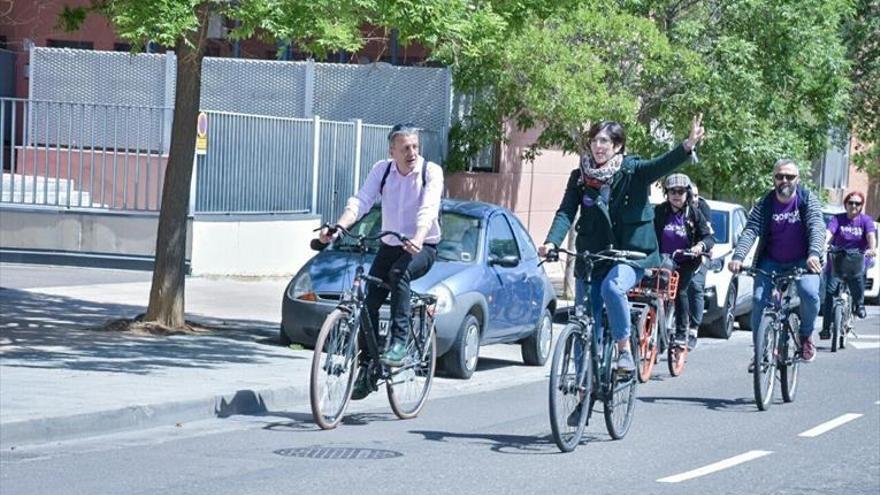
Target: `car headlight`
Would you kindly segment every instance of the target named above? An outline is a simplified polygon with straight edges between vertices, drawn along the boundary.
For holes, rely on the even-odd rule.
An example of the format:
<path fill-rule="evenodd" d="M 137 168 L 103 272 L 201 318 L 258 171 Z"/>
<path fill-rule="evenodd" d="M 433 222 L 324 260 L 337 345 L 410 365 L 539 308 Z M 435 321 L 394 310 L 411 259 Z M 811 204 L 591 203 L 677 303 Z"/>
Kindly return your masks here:
<path fill-rule="evenodd" d="M 317 301 L 317 297 L 313 289 L 311 278 L 307 270 L 305 271 L 296 278 L 292 287 L 289 292 L 290 299 L 297 299 L 309 301 Z"/>
<path fill-rule="evenodd" d="M 435 314 L 444 314 L 449 312 L 452 310 L 454 303 L 454 297 L 452 292 L 445 284 L 439 284 L 428 291 L 431 294 L 437 298 L 437 302 L 435 306 Z"/>

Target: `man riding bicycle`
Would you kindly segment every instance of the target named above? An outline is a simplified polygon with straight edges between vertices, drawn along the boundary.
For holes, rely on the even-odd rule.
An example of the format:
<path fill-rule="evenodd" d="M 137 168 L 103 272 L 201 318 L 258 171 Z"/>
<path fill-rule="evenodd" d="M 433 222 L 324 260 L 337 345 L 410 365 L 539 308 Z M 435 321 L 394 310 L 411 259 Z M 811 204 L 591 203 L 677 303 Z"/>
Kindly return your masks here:
<path fill-rule="evenodd" d="M 377 162 L 372 168 L 360 190 L 350 198 L 336 224 L 347 229 L 370 210 L 377 199 L 381 198 L 382 230 L 396 232 L 408 238 L 405 244 L 390 236 L 383 238 L 378 252 L 372 263 L 369 274 L 384 281 L 383 286 L 371 285 L 368 290 L 366 304 L 373 330 L 379 329 L 379 311 L 390 292 L 390 345 L 381 357 L 382 362 L 389 366 L 400 366 L 406 352 L 406 338 L 410 330 L 410 282 L 428 273 L 436 258 L 436 247 L 441 238 L 439 214 L 443 185 L 443 173 L 440 166 L 425 159 L 419 154 L 420 148 L 418 129 L 412 124 L 398 124 L 393 127 L 388 136 L 390 159 Z M 366 397 L 375 388 L 363 366 L 351 398 L 357 400 Z M 337 235 L 324 228 L 318 237 L 322 243 L 330 243 Z"/>
<path fill-rule="evenodd" d="M 819 307 L 820 272 L 822 268 L 821 258 L 824 252 L 825 227 L 818 196 L 799 185 L 799 168 L 792 159 L 779 159 L 774 166 L 774 189 L 765 195 L 751 210 L 747 224 L 736 246 L 733 257 L 727 267 L 734 273 L 740 273 L 745 258 L 755 239 L 759 238 L 755 261 L 755 266 L 763 271 L 780 273 L 796 267 L 807 268 L 811 273 L 802 276 L 797 282 L 797 289 L 800 302 L 800 316 L 801 360 L 811 362 L 815 357 L 815 346 L 811 338 Z M 772 296 L 772 279 L 760 274 L 755 280 L 753 310 L 751 316 L 751 328 L 757 329 L 764 309 Z M 758 333 L 753 332 L 753 341 Z"/>

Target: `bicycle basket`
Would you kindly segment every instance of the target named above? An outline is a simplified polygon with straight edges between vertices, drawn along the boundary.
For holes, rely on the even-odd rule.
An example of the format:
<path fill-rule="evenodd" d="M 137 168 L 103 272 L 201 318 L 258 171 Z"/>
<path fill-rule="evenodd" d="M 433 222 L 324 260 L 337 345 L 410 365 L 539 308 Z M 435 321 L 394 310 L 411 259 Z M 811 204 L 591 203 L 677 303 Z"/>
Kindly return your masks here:
<path fill-rule="evenodd" d="M 853 277 L 861 275 L 864 265 L 864 255 L 860 252 L 856 250 L 848 250 L 832 253 L 832 264 L 835 275 L 842 277 Z"/>
<path fill-rule="evenodd" d="M 629 296 L 641 296 L 651 294 L 662 299 L 671 300 L 675 298 L 678 287 L 679 275 L 676 271 L 666 268 L 652 269 L 650 274 L 643 277 L 639 284 L 629 292 Z"/>

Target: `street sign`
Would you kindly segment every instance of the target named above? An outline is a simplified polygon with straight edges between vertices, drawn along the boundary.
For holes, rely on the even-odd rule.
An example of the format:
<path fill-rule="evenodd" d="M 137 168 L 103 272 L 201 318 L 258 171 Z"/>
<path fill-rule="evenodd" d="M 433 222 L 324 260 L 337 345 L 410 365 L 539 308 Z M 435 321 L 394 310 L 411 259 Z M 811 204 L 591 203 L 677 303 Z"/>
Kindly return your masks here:
<path fill-rule="evenodd" d="M 203 112 L 200 112 L 197 119 L 196 155 L 205 155 L 207 150 L 207 135 L 208 121 L 207 114 Z"/>

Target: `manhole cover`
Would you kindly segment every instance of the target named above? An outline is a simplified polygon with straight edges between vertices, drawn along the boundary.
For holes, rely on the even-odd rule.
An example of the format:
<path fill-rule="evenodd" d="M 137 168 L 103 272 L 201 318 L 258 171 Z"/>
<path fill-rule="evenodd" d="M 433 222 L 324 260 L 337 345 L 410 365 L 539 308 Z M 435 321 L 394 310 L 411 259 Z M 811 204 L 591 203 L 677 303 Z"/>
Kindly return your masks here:
<path fill-rule="evenodd" d="M 388 450 L 363 448 L 321 447 L 304 447 L 298 448 L 280 449 L 273 452 L 279 455 L 293 457 L 319 459 L 344 460 L 360 459 L 363 460 L 375 460 L 401 457 L 403 454 L 399 452 Z"/>

